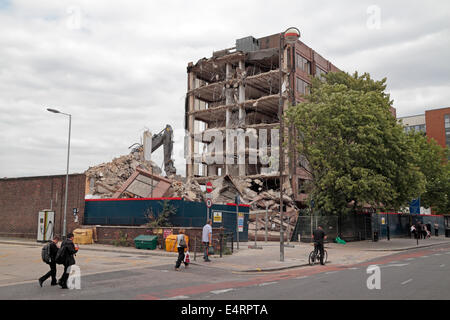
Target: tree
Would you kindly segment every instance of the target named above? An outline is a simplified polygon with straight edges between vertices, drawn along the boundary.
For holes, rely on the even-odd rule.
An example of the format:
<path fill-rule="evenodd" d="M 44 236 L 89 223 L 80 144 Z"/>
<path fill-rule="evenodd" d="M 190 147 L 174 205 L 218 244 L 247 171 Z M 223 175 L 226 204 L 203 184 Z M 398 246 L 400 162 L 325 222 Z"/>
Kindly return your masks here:
<path fill-rule="evenodd" d="M 412 131 L 407 135 L 413 148 L 414 160 L 415 164 L 419 167 L 426 180 L 425 191 L 420 195 L 421 205 L 425 207 L 432 207 L 438 214 L 446 214 L 450 212 L 450 200 L 449 196 L 450 186 L 450 180 L 448 158 L 448 148 L 444 149 L 433 139 L 429 139 L 421 133 Z"/>
<path fill-rule="evenodd" d="M 287 121 L 295 126 L 297 132 L 296 141 L 297 150 L 307 161 L 311 178 L 309 192 L 309 197 L 315 201 L 316 207 L 330 213 L 344 213 L 349 211 L 349 203 L 353 211 L 367 204 L 376 207 L 382 206 L 386 209 L 397 209 L 419 195 L 424 191 L 425 179 L 419 168 L 412 162 L 413 151 L 403 130 L 389 110 L 392 104 L 388 94 L 384 93 L 386 80 L 374 81 L 367 72 L 360 77 L 356 71 L 353 75 L 341 72 L 327 74 L 322 81 L 313 78 L 310 93 L 306 98 L 306 102 L 290 107 L 287 112 Z"/>
<path fill-rule="evenodd" d="M 145 213 L 145 217 L 147 218 L 149 222 L 147 224 L 148 227 L 171 227 L 170 218 L 172 215 L 176 213 L 177 209 L 166 200 L 162 201 L 164 202 L 159 202 L 162 208 L 157 217 L 156 218 L 151 207 L 149 207 Z"/>

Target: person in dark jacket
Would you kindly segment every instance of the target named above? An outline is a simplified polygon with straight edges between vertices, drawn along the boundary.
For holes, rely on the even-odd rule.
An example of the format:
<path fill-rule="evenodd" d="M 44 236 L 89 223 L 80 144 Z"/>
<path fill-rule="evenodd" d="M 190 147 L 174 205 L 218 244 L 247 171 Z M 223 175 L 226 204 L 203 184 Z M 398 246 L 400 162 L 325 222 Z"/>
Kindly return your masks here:
<path fill-rule="evenodd" d="M 317 253 L 321 252 L 320 253 L 320 265 L 324 265 L 323 259 L 324 255 L 324 242 L 327 238 L 322 226 L 320 224 L 317 229 L 313 232 L 312 238 L 314 242 L 314 257 L 317 257 Z"/>
<path fill-rule="evenodd" d="M 67 235 L 67 239 L 62 242 L 61 247 L 62 248 L 64 248 L 64 263 L 63 261 L 64 268 L 64 272 L 61 278 L 59 279 L 58 284 L 64 289 L 68 289 L 67 284 L 67 282 L 69 275 L 67 271 L 70 266 L 75 264 L 75 261 L 74 256 L 77 252 L 77 248 L 75 246 L 73 242 L 74 236 L 71 232 Z"/>
<path fill-rule="evenodd" d="M 54 236 L 52 241 L 50 243 L 50 261 L 49 265 L 50 267 L 50 271 L 43 276 L 38 280 L 40 286 L 42 287 L 43 282 L 49 278 L 50 276 L 52 280 L 51 283 L 52 286 L 57 285 L 56 272 L 57 274 L 56 263 L 55 259 L 58 251 L 58 247 L 57 244 L 59 241 L 59 237 L 55 236 Z"/>

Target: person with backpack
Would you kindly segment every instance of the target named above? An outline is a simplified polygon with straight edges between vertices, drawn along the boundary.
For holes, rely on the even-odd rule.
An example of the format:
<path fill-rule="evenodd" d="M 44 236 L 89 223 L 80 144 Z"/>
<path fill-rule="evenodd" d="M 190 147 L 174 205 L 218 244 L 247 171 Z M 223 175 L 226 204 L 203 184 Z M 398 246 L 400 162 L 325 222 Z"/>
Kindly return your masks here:
<path fill-rule="evenodd" d="M 78 249 L 73 242 L 74 237 L 73 233 L 69 233 L 66 240 L 63 241 L 55 259 L 57 263 L 64 265 L 64 272 L 60 279 L 59 278 L 58 284 L 64 289 L 68 289 L 67 282 L 69 275 L 67 271 L 70 266 L 75 264 L 74 255 L 77 253 Z"/>
<path fill-rule="evenodd" d="M 182 262 L 184 263 L 186 268 L 187 268 L 189 263 L 185 261 L 185 250 L 187 251 L 189 250 L 185 235 L 185 231 L 184 229 L 180 229 L 178 234 L 177 237 L 177 241 L 178 259 L 177 259 L 175 267 L 174 267 L 176 271 L 179 271 L 179 268 Z"/>
<path fill-rule="evenodd" d="M 41 288 L 43 283 L 50 277 L 52 278 L 51 284 L 52 286 L 57 285 L 56 272 L 57 274 L 56 261 L 56 256 L 58 251 L 58 247 L 57 245 L 59 241 L 59 236 L 54 236 L 52 241 L 46 244 L 42 249 L 42 260 L 50 266 L 50 271 L 37 280 Z"/>

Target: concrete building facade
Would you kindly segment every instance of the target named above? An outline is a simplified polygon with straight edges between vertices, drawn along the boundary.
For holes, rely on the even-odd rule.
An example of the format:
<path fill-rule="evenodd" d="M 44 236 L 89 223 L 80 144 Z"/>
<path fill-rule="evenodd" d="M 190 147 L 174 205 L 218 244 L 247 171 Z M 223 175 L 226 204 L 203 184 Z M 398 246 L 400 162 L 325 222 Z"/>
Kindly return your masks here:
<path fill-rule="evenodd" d="M 187 68 L 188 80 L 185 110 L 185 128 L 188 133 L 185 143 L 186 157 L 186 176 L 201 184 L 224 175 L 236 176 L 263 180 L 274 187 L 279 183 L 279 167 L 269 158 L 279 155 L 279 104 L 281 98 L 282 112 L 286 111 L 289 105 L 294 105 L 304 100 L 304 96 L 308 94 L 311 77 L 319 77 L 329 72 L 340 71 L 337 67 L 300 41 L 280 49 L 281 34 L 276 34 L 259 39 L 248 37 L 236 40 L 236 47 L 214 52 L 212 57 L 200 59 L 196 64 L 190 62 Z M 293 149 L 294 128 L 285 128 L 284 135 L 288 147 L 283 149 L 285 156 L 283 175 L 284 181 L 288 181 L 298 202 L 307 198 L 301 183 L 308 178 L 306 171 L 296 164 L 302 160 Z M 244 140 L 229 133 L 245 132 Z M 217 148 L 217 137 L 223 137 L 222 149 Z M 265 161 L 261 155 L 264 151 L 269 160 Z M 263 148 L 260 143 L 267 141 L 267 148 Z M 210 161 L 219 158 L 224 162 Z"/>

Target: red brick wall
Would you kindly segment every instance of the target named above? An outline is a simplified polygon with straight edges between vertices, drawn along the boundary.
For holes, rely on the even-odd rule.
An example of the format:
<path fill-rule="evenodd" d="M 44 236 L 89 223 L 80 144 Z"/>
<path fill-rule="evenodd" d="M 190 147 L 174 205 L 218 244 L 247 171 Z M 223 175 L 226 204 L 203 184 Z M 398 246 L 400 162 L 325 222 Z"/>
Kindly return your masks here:
<path fill-rule="evenodd" d="M 449 108 L 445 108 L 430 110 L 425 111 L 426 127 L 426 134 L 428 138 L 432 138 L 436 140 L 436 142 L 444 148 L 446 148 L 445 128 L 444 123 L 444 118 L 445 114 L 450 114 L 450 106 Z"/>
<path fill-rule="evenodd" d="M 0 179 L 0 236 L 32 238 L 36 239 L 37 235 L 38 215 L 39 211 L 52 208 L 55 213 L 55 235 L 61 235 L 63 223 L 65 191 L 65 175 L 59 175 L 57 176 L 49 176 L 16 178 Z M 85 178 L 85 174 L 71 174 L 69 178 L 67 213 L 67 233 L 68 233 L 81 226 L 84 216 Z M 78 223 L 74 222 L 73 208 L 78 208 Z"/>
<path fill-rule="evenodd" d="M 158 246 L 161 246 L 163 239 L 163 234 L 158 234 L 158 230 L 163 229 L 172 229 L 172 234 L 179 234 L 179 230 L 182 227 L 160 228 L 134 227 L 119 226 L 96 226 L 96 232 L 97 238 L 96 243 L 103 244 L 114 244 L 114 241 L 120 239 L 120 235 L 127 235 L 127 244 L 134 247 L 134 243 L 133 239 L 140 235 L 158 235 Z M 202 228 L 187 227 L 185 228 L 185 233 L 189 238 L 189 248 L 193 253 L 195 243 L 197 246 L 197 251 L 201 251 L 201 244 Z M 213 240 L 214 246 L 218 251 L 219 235 L 224 230 L 219 228 L 213 228 Z"/>

